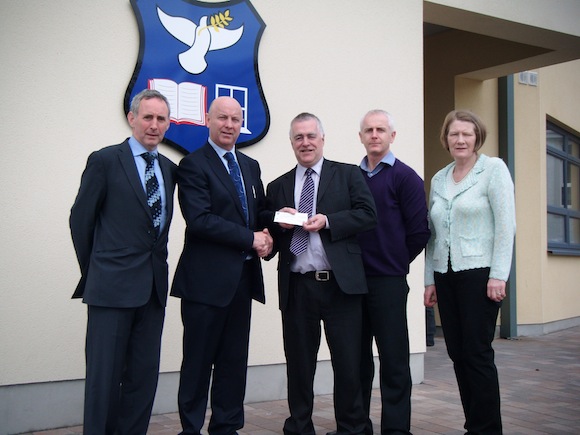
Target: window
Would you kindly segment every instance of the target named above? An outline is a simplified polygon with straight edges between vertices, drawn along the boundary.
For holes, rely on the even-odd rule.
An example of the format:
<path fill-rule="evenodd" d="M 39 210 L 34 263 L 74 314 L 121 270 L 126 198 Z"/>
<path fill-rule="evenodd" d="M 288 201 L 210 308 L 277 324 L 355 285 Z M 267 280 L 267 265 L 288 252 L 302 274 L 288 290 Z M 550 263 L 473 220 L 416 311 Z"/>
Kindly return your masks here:
<path fill-rule="evenodd" d="M 548 120 L 546 131 L 547 157 L 547 217 L 548 251 L 559 255 L 580 255 L 580 138 L 570 131 Z"/>

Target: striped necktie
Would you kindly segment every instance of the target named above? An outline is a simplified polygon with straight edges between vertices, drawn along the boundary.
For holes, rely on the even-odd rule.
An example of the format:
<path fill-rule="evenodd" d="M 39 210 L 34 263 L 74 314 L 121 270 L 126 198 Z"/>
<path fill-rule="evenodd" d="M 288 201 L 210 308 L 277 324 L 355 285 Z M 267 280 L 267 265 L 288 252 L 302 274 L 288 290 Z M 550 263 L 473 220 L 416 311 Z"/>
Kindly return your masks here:
<path fill-rule="evenodd" d="M 161 220 L 161 195 L 158 180 L 154 171 L 154 163 L 157 158 L 157 155 L 153 153 L 145 153 L 141 154 L 147 163 L 145 171 L 145 182 L 147 197 L 147 202 L 151 212 L 153 223 L 157 236 L 159 235 Z"/>
<path fill-rule="evenodd" d="M 314 182 L 312 178 L 313 169 L 309 168 L 306 171 L 306 176 L 301 193 L 299 203 L 298 212 L 303 213 L 307 213 L 309 218 L 311 217 L 314 203 Z M 296 257 L 305 251 L 306 251 L 310 234 L 302 228 L 298 226 L 294 228 L 290 246 L 290 250 Z"/>
<path fill-rule="evenodd" d="M 242 181 L 240 169 L 232 153 L 228 151 L 225 155 L 228 165 L 229 172 L 238 194 L 245 217 L 246 224 L 247 226 L 249 221 L 247 201 Z"/>

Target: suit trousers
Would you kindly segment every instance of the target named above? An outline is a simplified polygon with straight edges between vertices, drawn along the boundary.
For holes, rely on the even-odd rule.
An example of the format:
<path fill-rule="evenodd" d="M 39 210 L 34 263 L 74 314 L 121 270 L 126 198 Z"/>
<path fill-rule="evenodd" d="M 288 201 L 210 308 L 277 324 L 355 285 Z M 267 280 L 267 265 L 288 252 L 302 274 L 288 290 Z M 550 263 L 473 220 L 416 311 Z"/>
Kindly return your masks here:
<path fill-rule="evenodd" d="M 244 425 L 244 416 L 243 403 L 245 395 L 251 311 L 251 284 L 254 280 L 250 262 L 246 261 L 236 293 L 231 303 L 224 307 L 219 307 L 201 304 L 182 299 L 181 308 L 184 328 L 183 345 L 183 357 L 178 395 L 178 407 L 183 430 L 182 434 L 199 434 L 204 424 L 211 378 L 211 404 L 212 414 L 208 428 L 209 435 L 232 435 Z"/>
<path fill-rule="evenodd" d="M 284 423 L 284 434 L 315 434 L 312 418 L 314 397 L 313 386 L 321 335 L 321 321 L 324 322 L 326 339 L 330 350 L 334 374 L 334 406 L 338 435 L 363 433 L 365 421 L 359 376 L 360 366 L 360 355 L 362 303 L 361 295 L 349 295 L 342 292 L 334 278 L 324 282 L 317 281 L 313 278 L 292 272 L 290 279 L 290 294 L 287 308 L 282 312 L 284 345 L 287 364 L 289 417 Z"/>
<path fill-rule="evenodd" d="M 379 367 L 382 412 L 381 413 L 381 434 L 410 434 L 411 416 L 411 393 L 412 383 L 409 362 L 409 345 L 407 319 L 407 300 L 409 289 L 405 276 L 367 276 L 368 294 L 364 296 L 361 366 L 361 377 L 364 405 L 367 418 L 366 434 L 373 434 L 372 422 L 369 417 L 374 367 L 372 342 L 374 337 L 379 354 L 380 368 Z"/>
<path fill-rule="evenodd" d="M 487 282 L 489 278 L 489 268 L 478 268 L 454 273 L 450 268 L 446 274 L 436 273 L 434 276 L 441 322 L 448 353 L 453 363 L 466 420 L 465 427 L 469 434 L 492 434 L 497 435 L 502 433 L 502 426 L 500 410 L 500 395 L 497 369 L 494 362 L 494 352 L 492 345 L 500 305 L 487 297 Z"/>
<path fill-rule="evenodd" d="M 148 427 L 158 381 L 162 329 L 164 321 L 165 309 L 159 302 L 154 290 L 147 305 L 136 308 L 116 308 L 88 305 L 88 317 L 86 343 L 86 374 L 84 420 L 84 435 L 113 434 L 117 435 L 134 434 L 145 434 Z"/>

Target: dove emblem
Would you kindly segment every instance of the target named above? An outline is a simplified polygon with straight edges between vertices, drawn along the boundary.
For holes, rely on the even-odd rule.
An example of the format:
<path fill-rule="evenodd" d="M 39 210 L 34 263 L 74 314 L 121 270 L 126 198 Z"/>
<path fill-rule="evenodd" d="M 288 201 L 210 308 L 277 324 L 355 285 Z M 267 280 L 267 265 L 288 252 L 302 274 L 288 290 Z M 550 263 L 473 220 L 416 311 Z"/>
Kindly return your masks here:
<path fill-rule="evenodd" d="M 237 100 L 242 108 L 244 117 L 236 147 L 242 148 L 258 142 L 267 134 L 270 124 L 270 115 L 259 75 L 259 45 L 266 25 L 250 0 L 125 0 L 131 3 L 139 32 L 139 48 L 134 69 L 125 93 L 124 105 L 125 113 L 129 112 L 132 98 L 143 89 L 156 89 L 168 98 L 170 105 L 171 127 L 164 136 L 164 142 L 185 155 L 201 147 L 207 140 L 208 131 L 205 116 L 212 101 L 221 96 L 228 96 Z"/>
<path fill-rule="evenodd" d="M 158 7 L 157 12 L 159 18 L 164 28 L 175 38 L 190 47 L 186 50 L 178 55 L 179 62 L 183 69 L 192 74 L 201 74 L 207 67 L 207 62 L 205 58 L 209 51 L 224 49 L 232 46 L 239 41 L 243 33 L 244 29 L 243 25 L 237 29 L 231 30 L 212 25 L 207 26 L 208 16 L 202 16 L 198 25 L 188 19 L 181 17 L 176 17 L 168 15 Z"/>

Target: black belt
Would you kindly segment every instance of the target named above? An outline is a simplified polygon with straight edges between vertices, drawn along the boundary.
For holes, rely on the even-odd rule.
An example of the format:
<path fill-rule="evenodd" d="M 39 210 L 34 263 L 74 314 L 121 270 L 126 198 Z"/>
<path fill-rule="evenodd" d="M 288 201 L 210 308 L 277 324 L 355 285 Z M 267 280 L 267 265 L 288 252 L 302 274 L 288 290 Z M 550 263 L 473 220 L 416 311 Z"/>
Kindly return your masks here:
<path fill-rule="evenodd" d="M 331 270 L 320 270 L 318 271 L 313 271 L 302 273 L 294 273 L 294 275 L 303 278 L 313 279 L 320 282 L 324 282 L 329 281 L 332 279 L 333 275 Z"/>

